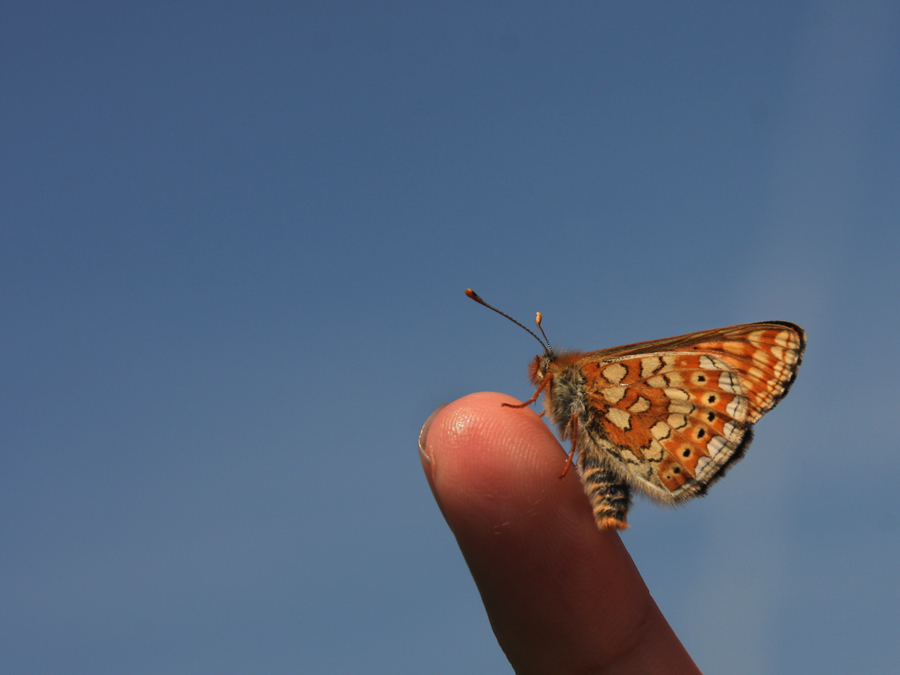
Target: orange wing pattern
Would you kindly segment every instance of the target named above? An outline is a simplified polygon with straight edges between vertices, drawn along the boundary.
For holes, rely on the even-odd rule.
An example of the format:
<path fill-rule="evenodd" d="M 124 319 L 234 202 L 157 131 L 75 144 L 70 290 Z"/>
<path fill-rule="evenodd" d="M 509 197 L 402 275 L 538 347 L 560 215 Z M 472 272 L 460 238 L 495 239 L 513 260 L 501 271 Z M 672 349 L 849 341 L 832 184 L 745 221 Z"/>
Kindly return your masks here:
<path fill-rule="evenodd" d="M 623 527 L 629 498 L 613 489 L 621 481 L 660 501 L 672 503 L 700 495 L 744 454 L 752 438 L 752 425 L 784 397 L 796 377 L 805 345 L 805 334 L 799 326 L 784 322 L 768 322 L 735 326 L 583 354 L 572 362 L 549 368 L 553 379 L 546 400 L 550 414 L 561 427 L 564 438 L 573 432 L 569 410 L 576 418 L 580 470 L 598 519 L 613 518 L 605 526 Z M 578 392 L 571 400 L 559 400 L 572 391 Z M 608 502 L 618 498 L 618 506 L 611 510 Z"/>

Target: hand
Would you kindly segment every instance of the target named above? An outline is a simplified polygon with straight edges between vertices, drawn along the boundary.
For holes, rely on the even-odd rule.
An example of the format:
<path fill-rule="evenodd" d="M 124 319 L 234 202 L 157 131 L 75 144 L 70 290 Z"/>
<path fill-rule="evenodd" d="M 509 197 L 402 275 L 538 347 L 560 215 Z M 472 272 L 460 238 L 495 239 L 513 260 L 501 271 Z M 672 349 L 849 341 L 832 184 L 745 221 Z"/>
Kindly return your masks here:
<path fill-rule="evenodd" d="M 617 532 L 598 530 L 576 471 L 570 471 L 562 481 L 559 477 L 565 464 L 565 453 L 547 426 L 532 410 L 501 407 L 501 402 L 516 403 L 514 399 L 497 393 L 480 393 L 465 397 L 437 410 L 426 423 L 420 437 L 420 452 L 426 476 L 439 506 L 462 551 L 479 590 L 491 624 L 500 645 L 517 674 L 665 674 L 700 673 L 652 599 Z"/>

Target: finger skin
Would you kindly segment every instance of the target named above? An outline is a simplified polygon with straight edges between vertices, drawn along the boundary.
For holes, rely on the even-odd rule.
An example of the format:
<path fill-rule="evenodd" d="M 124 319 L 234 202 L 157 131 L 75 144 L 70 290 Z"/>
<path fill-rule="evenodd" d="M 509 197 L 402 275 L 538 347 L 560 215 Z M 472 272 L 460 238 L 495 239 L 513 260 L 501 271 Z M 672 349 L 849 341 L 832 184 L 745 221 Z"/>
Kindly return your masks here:
<path fill-rule="evenodd" d="M 423 467 L 439 506 L 457 540 L 478 587 L 496 637 L 518 675 L 553 673 L 700 673 L 661 614 L 616 532 L 598 530 L 576 471 L 559 478 L 567 456 L 543 421 L 532 410 L 501 407 L 501 403 L 519 403 L 514 399 L 494 392 L 469 395 L 437 411 L 423 429 L 424 443 L 420 443 Z"/>

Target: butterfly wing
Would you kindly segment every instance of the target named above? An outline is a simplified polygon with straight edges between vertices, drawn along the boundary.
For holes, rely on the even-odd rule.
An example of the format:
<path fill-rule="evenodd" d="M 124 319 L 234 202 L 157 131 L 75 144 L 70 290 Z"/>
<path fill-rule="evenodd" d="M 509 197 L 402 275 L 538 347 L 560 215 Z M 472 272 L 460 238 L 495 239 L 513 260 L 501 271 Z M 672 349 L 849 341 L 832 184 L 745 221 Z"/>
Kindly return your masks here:
<path fill-rule="evenodd" d="M 734 326 L 583 354 L 575 363 L 583 375 L 584 405 L 578 436 L 586 485 L 591 467 L 604 466 L 626 483 L 660 501 L 672 503 L 700 495 L 743 455 L 752 440 L 752 426 L 786 395 L 797 374 L 805 346 L 805 332 L 798 326 L 785 322 L 766 322 Z"/>

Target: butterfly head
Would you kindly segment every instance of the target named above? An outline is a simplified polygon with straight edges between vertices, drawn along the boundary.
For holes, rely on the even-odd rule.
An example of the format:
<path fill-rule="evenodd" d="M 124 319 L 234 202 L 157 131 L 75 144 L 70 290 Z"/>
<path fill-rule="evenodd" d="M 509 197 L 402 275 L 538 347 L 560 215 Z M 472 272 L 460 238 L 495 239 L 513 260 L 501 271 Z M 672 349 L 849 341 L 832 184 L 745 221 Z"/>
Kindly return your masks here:
<path fill-rule="evenodd" d="M 536 355 L 529 365 L 528 373 L 530 380 L 534 386 L 539 386 L 551 371 L 556 357 L 549 349 L 542 354 Z"/>

